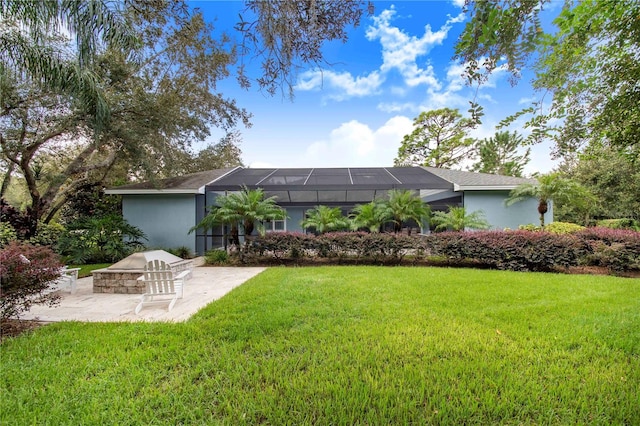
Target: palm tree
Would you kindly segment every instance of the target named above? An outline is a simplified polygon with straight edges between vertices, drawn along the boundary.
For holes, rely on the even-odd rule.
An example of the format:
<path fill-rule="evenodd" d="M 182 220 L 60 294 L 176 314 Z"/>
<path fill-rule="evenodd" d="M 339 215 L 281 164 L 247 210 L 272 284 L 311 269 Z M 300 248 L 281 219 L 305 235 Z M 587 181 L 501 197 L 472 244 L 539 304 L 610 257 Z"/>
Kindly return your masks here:
<path fill-rule="evenodd" d="M 265 199 L 264 191 L 260 188 L 253 190 L 244 187 L 241 191 L 218 197 L 216 200 L 216 204 L 199 224 L 192 228 L 191 232 L 199 228 L 208 229 L 212 228 L 217 225 L 224 224 L 231 226 L 231 237 L 232 243 L 239 246 L 239 225 L 243 226 L 245 236 L 251 235 L 256 227 L 256 223 L 259 234 L 264 234 L 264 226 L 263 222 L 269 220 L 282 220 L 286 218 L 286 212 L 276 204 L 276 197 L 270 197 Z"/>
<path fill-rule="evenodd" d="M 540 226 L 544 228 L 545 222 L 545 214 L 548 210 L 548 205 L 550 201 L 555 201 L 570 204 L 572 199 L 576 202 L 589 196 L 588 190 L 576 182 L 565 178 L 559 173 L 552 173 L 539 176 L 537 184 L 527 183 L 520 185 L 511 191 L 504 203 L 508 206 L 523 201 L 530 198 L 535 198 L 539 201 L 537 210 L 540 215 Z"/>
<path fill-rule="evenodd" d="M 466 213 L 466 209 L 463 207 L 450 206 L 447 212 L 435 211 L 431 219 L 431 223 L 437 225 L 435 229 L 437 231 L 445 230 L 462 231 L 466 229 L 487 229 L 491 226 L 484 217 L 484 212 L 480 211 L 475 211 L 468 214 Z"/>
<path fill-rule="evenodd" d="M 4 0 L 0 2 L 0 24 L 4 30 L 0 32 L 0 51 L 4 60 L 0 68 L 0 79 L 4 80 L 11 75 L 23 77 L 32 84 L 39 85 L 56 93 L 69 94 L 82 101 L 89 111 L 95 111 L 99 124 L 105 122 L 108 116 L 108 107 L 95 75 L 90 69 L 98 50 L 106 46 L 115 47 L 124 51 L 127 56 L 139 43 L 129 23 L 125 21 L 123 13 L 106 0 L 91 0 L 65 1 L 61 0 L 43 1 Z M 75 57 L 68 54 L 68 45 L 60 40 L 72 39 Z"/>
<path fill-rule="evenodd" d="M 367 204 L 356 205 L 352 211 L 350 216 L 352 220 L 354 229 L 366 228 L 370 232 L 375 233 L 379 232 L 383 224 L 391 219 L 385 203 L 379 200 L 375 200 Z"/>
<path fill-rule="evenodd" d="M 421 225 L 422 220 L 429 217 L 431 212 L 430 207 L 426 204 L 410 190 L 392 190 L 388 192 L 389 198 L 385 203 L 389 215 L 394 224 L 394 232 L 399 233 L 402 228 L 402 224 L 407 221 L 412 220 Z"/>
<path fill-rule="evenodd" d="M 317 234 L 321 234 L 327 232 L 349 229 L 350 225 L 348 218 L 342 215 L 342 210 L 338 207 L 332 208 L 324 205 L 320 205 L 307 211 L 305 217 L 301 222 L 301 226 L 306 229 L 309 228 L 313 228 Z"/>

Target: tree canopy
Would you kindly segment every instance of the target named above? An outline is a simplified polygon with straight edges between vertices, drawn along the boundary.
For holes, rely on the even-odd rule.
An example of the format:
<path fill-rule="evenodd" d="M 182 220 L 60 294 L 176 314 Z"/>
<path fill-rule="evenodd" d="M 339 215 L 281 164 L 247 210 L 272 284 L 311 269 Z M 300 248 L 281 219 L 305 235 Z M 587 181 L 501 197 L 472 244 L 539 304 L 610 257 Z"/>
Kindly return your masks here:
<path fill-rule="evenodd" d="M 441 168 L 455 168 L 465 159 L 469 156 L 473 149 L 474 139 L 467 137 L 467 132 L 473 128 L 475 124 L 471 119 L 463 118 L 457 109 L 443 108 L 441 109 L 424 112 L 414 119 L 414 129 L 412 133 L 405 135 L 394 162 L 394 166 L 415 166 L 420 165 Z"/>
<path fill-rule="evenodd" d="M 104 0 L 60 1 L 41 1 L 1 0 L 0 5 L 0 19 L 3 29 L 0 33 L 0 95 L 4 96 L 8 78 L 21 80 L 31 85 L 36 85 L 45 90 L 70 95 L 80 100 L 85 108 L 95 116 L 95 125 L 99 127 L 108 119 L 109 109 L 93 68 L 98 53 L 103 47 L 119 49 L 127 57 L 139 43 L 139 39 L 121 12 Z"/>
<path fill-rule="evenodd" d="M 510 176 L 522 177 L 524 166 L 529 162 L 531 149 L 527 148 L 522 155 L 518 151 L 523 145 L 524 141 L 522 137 L 516 132 L 501 131 L 496 133 L 493 137 L 483 139 L 477 143 L 476 150 L 478 157 L 477 161 L 472 168 L 473 171 Z"/>
<path fill-rule="evenodd" d="M 456 47 L 456 56 L 466 64 L 466 75 L 469 83 L 482 83 L 488 75 L 499 67 L 506 67 L 514 83 L 520 78 L 522 70 L 529 65 L 535 73 L 533 84 L 540 95 L 530 108 L 513 115 L 505 124 L 525 113 L 532 114 L 526 125 L 532 129 L 532 140 L 537 141 L 550 136 L 555 141 L 558 155 L 564 155 L 581 149 L 591 143 L 603 143 L 622 150 L 638 144 L 637 130 L 640 126 L 640 93 L 637 89 L 637 83 L 640 79 L 640 20 L 640 2 L 632 0 L 598 0 L 566 1 L 553 22 L 553 26 L 547 33 L 541 17 L 546 11 L 547 0 L 522 1 L 518 0 L 483 1 L 467 2 L 466 10 L 470 19 Z M 552 99 L 545 99 L 545 94 L 552 94 Z"/>
<path fill-rule="evenodd" d="M 77 188 L 88 183 L 105 182 L 117 174 L 120 180 L 156 178 L 190 172 L 212 164 L 240 164 L 237 125 L 250 126 L 250 114 L 217 89 L 219 81 L 238 74 L 241 86 L 251 84 L 240 58 L 250 54 L 248 46 L 258 46 L 257 55 L 263 58 L 263 76 L 255 77 L 258 84 L 272 93 L 281 85 L 289 88 L 298 64 L 322 64 L 323 58 L 321 47 L 324 40 L 346 40 L 346 27 L 358 24 L 365 7 L 360 1 L 325 2 L 312 3 L 271 1 L 246 2 L 250 20 L 242 19 L 237 28 L 244 36 L 244 44 L 240 48 L 184 1 L 142 1 L 110 2 L 105 0 L 29 2 L 17 0 L 1 0 L 0 17 L 3 27 L 0 37 L 0 147 L 4 169 L 3 194 L 13 174 L 22 175 L 28 188 L 30 199 L 29 213 L 34 225 L 39 220 L 49 221 Z M 205 140 L 212 127 L 229 132 L 220 144 L 210 145 L 199 154 L 189 150 L 193 142 Z"/>

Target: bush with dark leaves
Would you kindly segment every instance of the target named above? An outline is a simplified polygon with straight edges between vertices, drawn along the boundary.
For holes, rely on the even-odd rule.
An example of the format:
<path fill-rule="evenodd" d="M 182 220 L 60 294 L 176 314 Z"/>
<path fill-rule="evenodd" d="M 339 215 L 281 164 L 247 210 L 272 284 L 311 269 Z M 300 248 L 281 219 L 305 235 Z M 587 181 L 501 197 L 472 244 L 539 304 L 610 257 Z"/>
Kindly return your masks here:
<path fill-rule="evenodd" d="M 53 306 L 58 302 L 59 296 L 55 293 L 49 291 L 51 284 L 61 276 L 61 270 L 62 266 L 57 255 L 52 252 L 49 248 L 33 246 L 28 244 L 13 242 L 0 250 L 0 319 L 5 320 L 11 318 L 16 318 L 22 313 L 29 310 L 32 305 L 43 304 Z"/>

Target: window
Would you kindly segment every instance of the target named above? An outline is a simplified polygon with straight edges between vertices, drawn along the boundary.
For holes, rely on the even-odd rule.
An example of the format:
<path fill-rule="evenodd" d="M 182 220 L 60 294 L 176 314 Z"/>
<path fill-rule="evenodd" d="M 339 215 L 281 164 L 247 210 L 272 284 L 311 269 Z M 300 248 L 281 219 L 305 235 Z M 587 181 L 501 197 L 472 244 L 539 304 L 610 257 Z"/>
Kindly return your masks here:
<path fill-rule="evenodd" d="M 269 220 L 264 222 L 265 230 L 267 232 L 285 232 L 286 230 L 286 220 Z"/>

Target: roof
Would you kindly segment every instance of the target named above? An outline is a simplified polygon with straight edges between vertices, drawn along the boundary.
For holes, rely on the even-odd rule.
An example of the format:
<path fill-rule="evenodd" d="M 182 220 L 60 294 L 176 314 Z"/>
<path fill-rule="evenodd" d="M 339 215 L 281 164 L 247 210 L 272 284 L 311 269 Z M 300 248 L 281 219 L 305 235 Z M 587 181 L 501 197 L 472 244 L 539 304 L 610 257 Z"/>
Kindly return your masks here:
<path fill-rule="evenodd" d="M 421 167 L 425 170 L 449 182 L 453 183 L 454 187 L 454 191 L 493 190 L 511 190 L 522 184 L 528 183 L 531 184 L 537 184 L 537 180 L 533 179 L 474 172 L 453 170 L 429 167 Z"/>
<path fill-rule="evenodd" d="M 206 185 L 211 183 L 233 171 L 241 167 L 234 168 L 225 168 L 206 171 L 175 177 L 153 181 L 131 184 L 107 189 L 104 193 L 111 194 L 165 194 L 169 193 L 180 194 L 203 194 L 205 190 Z"/>
<path fill-rule="evenodd" d="M 428 190 L 437 192 L 448 191 L 510 190 L 524 183 L 536 183 L 536 180 L 514 177 L 428 167 L 382 167 L 360 168 L 261 168 L 257 169 L 237 167 L 213 170 L 160 180 L 121 186 L 107 190 L 106 194 L 166 194 L 170 193 L 193 194 L 203 194 L 208 191 L 234 191 L 243 188 L 261 188 L 270 196 L 275 194 L 280 202 L 288 203 L 305 202 L 356 202 L 385 197 L 390 189 Z"/>
<path fill-rule="evenodd" d="M 267 196 L 276 196 L 279 204 L 359 203 L 388 197 L 388 191 L 394 189 L 404 189 L 418 191 L 422 188 L 434 188 L 442 190 L 453 190 L 453 184 L 419 167 L 379 167 L 377 168 L 299 168 L 239 169 L 206 186 L 206 191 L 232 191 L 246 187 L 250 189 L 262 188 Z"/>
<path fill-rule="evenodd" d="M 287 168 L 239 169 L 208 185 L 207 189 L 211 190 L 222 189 L 228 190 L 243 187 L 255 188 L 259 187 L 265 190 L 275 190 L 290 189 L 294 190 L 311 189 L 391 189 L 395 188 L 418 189 L 426 187 L 443 189 L 451 187 L 451 183 L 419 167 L 379 167 L 375 168 Z"/>

